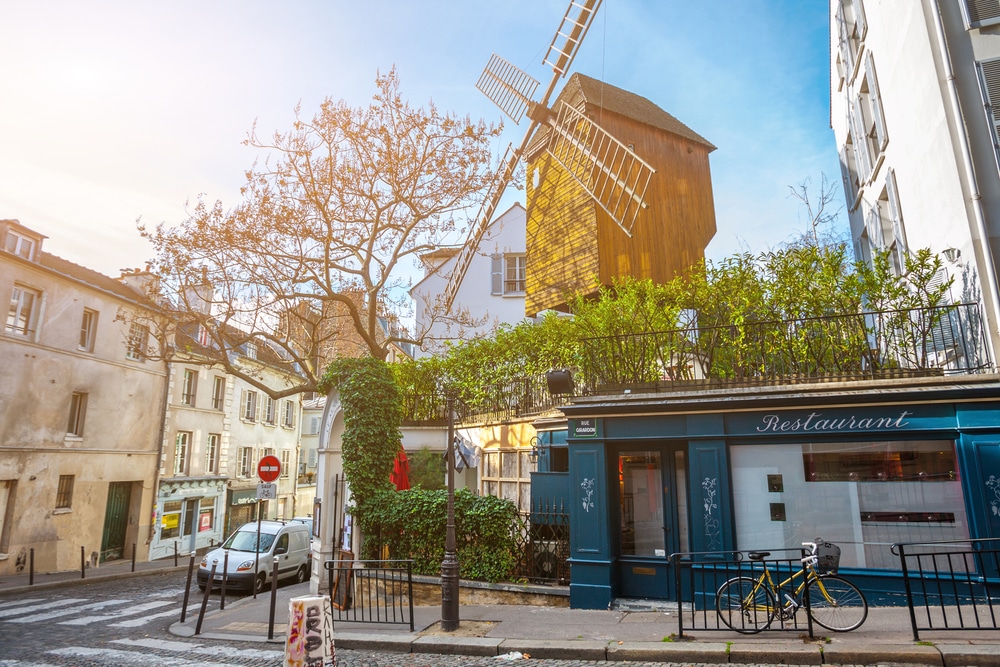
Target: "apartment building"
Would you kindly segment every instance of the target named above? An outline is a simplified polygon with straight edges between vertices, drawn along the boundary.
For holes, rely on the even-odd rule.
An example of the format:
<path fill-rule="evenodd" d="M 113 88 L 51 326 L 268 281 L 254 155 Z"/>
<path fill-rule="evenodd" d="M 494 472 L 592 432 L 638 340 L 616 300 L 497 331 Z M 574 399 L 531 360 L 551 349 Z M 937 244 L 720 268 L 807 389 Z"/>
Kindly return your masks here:
<path fill-rule="evenodd" d="M 831 47 L 831 122 L 839 148 L 851 231 L 857 256 L 869 261 L 874 250 L 887 250 L 898 272 L 904 270 L 906 254 L 926 247 L 946 259 L 945 275 L 956 278 L 951 297 L 956 302 L 981 302 L 994 361 L 998 350 L 1000 314 L 996 260 L 1000 230 L 1000 112 L 994 110 L 1000 96 L 1000 4 L 981 0 L 835 0 L 830 3 Z"/>
<path fill-rule="evenodd" d="M 81 550 L 89 566 L 120 558 L 146 559 L 153 528 L 154 485 L 160 456 L 160 429 L 168 378 L 165 363 L 156 360 L 156 344 L 145 325 L 123 321 L 121 314 L 156 312 L 157 306 L 149 297 L 155 285 L 148 274 L 135 272 L 113 279 L 43 251 L 45 236 L 13 220 L 0 220 L 0 291 L 9 297 L 9 308 L 0 335 L 0 359 L 4 360 L 0 390 L 0 576 L 26 571 L 31 550 L 37 571 L 67 570 L 81 567 Z"/>

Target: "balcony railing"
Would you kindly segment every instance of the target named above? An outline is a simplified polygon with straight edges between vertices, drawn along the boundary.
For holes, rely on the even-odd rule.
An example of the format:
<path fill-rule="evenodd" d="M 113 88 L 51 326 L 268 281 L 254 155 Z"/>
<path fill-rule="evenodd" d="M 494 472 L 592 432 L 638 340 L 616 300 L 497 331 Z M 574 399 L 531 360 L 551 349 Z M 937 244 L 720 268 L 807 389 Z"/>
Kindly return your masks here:
<path fill-rule="evenodd" d="M 580 341 L 579 367 L 572 369 L 578 392 L 593 395 L 638 391 L 677 391 L 746 386 L 833 382 L 991 372 L 994 368 L 978 303 L 956 305 L 707 327 L 586 338 Z M 481 385 L 456 403 L 459 419 L 464 424 L 504 422 L 544 413 L 566 402 L 566 397 L 551 398 L 544 376 L 514 378 L 505 382 Z M 405 421 L 412 423 L 445 423 L 444 394 L 430 393 L 406 396 Z"/>
<path fill-rule="evenodd" d="M 589 338 L 581 341 L 582 361 L 576 377 L 585 392 L 597 394 L 626 390 L 679 390 L 684 388 L 835 381 L 852 381 L 890 377 L 975 373 L 993 370 L 978 304 L 958 305 L 776 321 Z"/>

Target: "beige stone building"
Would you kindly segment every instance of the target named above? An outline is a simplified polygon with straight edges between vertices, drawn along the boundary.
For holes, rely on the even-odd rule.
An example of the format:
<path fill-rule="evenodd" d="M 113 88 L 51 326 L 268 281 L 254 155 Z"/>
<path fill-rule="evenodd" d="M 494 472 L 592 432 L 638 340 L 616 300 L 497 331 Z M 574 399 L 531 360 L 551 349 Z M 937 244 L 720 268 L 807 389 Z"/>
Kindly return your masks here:
<path fill-rule="evenodd" d="M 0 290 L 10 301 L 0 336 L 3 381 L 0 385 L 0 576 L 25 571 L 31 549 L 37 571 L 69 570 L 81 567 L 81 552 L 91 567 L 109 559 L 130 558 L 134 547 L 138 561 L 148 557 L 158 465 L 162 454 L 160 432 L 168 377 L 164 363 L 152 360 L 156 347 L 144 325 L 124 323 L 120 314 L 156 308 L 146 297 L 149 275 L 137 273 L 114 279 L 43 252 L 44 237 L 14 220 L 0 220 Z"/>

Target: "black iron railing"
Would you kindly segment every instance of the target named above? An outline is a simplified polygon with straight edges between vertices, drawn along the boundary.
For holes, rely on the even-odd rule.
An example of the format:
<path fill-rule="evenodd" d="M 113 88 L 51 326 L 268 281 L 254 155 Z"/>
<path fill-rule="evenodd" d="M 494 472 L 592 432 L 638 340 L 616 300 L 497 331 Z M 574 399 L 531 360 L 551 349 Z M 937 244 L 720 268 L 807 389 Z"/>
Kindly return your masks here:
<path fill-rule="evenodd" d="M 893 544 L 892 551 L 899 557 L 902 570 L 914 641 L 919 641 L 919 631 L 978 630 L 1000 631 L 1000 539 L 991 539 Z"/>
<path fill-rule="evenodd" d="M 512 579 L 517 580 L 523 579 L 535 583 L 565 585 L 570 584 L 570 569 L 568 561 L 570 552 L 570 533 L 569 514 L 563 499 L 534 499 L 531 512 L 520 513 L 513 529 L 516 546 L 516 560 Z"/>
<path fill-rule="evenodd" d="M 408 624 L 411 633 L 414 629 L 412 574 L 412 560 L 372 560 L 352 561 L 343 559 L 339 561 L 330 560 L 325 562 L 330 590 L 334 621 L 380 624 Z"/>
<path fill-rule="evenodd" d="M 678 637 L 683 637 L 686 631 L 720 631 L 753 633 L 758 631 L 756 625 L 769 631 L 791 631 L 804 632 L 812 636 L 813 626 L 806 606 L 792 614 L 776 613 L 772 619 L 757 616 L 747 619 L 731 614 L 726 618 L 717 610 L 716 599 L 717 593 L 726 582 L 738 578 L 744 578 L 748 581 L 759 579 L 765 567 L 770 571 L 776 583 L 787 579 L 802 568 L 801 558 L 808 552 L 802 550 L 779 547 L 768 551 L 782 557 L 763 560 L 750 560 L 741 551 L 673 553 L 669 558 L 674 568 L 674 585 L 678 607 Z M 790 588 L 781 593 L 791 594 L 795 591 Z M 808 606 L 808 595 L 802 601 Z M 802 583 L 799 577 L 793 585 Z M 777 606 L 783 606 L 784 598 L 779 602 Z"/>
<path fill-rule="evenodd" d="M 967 304 L 820 317 L 596 337 L 583 339 L 577 379 L 586 392 L 597 394 L 631 389 L 665 390 L 747 384 L 841 381 L 983 372 L 992 368 L 978 304 Z"/>

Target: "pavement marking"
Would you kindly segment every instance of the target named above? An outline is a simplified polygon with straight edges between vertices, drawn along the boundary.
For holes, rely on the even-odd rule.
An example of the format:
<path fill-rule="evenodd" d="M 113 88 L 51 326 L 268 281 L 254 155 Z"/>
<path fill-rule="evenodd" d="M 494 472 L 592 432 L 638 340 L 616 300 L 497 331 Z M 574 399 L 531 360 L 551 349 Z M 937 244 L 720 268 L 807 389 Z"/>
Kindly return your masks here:
<path fill-rule="evenodd" d="M 169 651 L 193 653 L 215 657 L 258 659 L 281 659 L 285 651 L 254 649 L 243 649 L 227 646 L 192 644 L 176 641 L 143 638 L 136 640 L 126 639 L 114 640 L 110 643 Z"/>
<path fill-rule="evenodd" d="M 4 601 L 4 607 L 10 607 L 19 605 L 23 605 L 32 604 L 37 602 L 41 602 L 49 598 L 35 598 L 31 599 L 24 599 L 13 601 Z M 0 661 L 0 665 L 4 665 L 4 662 Z"/>
<path fill-rule="evenodd" d="M 134 665 L 142 667 L 148 666 L 157 667 L 232 667 L 228 663 L 222 663 L 206 662 L 200 659 L 194 660 L 154 654 L 103 648 L 79 647 L 68 647 L 49 651 L 47 653 L 67 657 L 104 659 L 122 667 L 129 667 Z"/>
<path fill-rule="evenodd" d="M 67 598 L 36 605 L 32 608 L 35 610 L 49 609 L 82 602 L 87 602 L 87 599 L 81 599 Z M 25 609 L 19 608 L 10 609 L 5 608 L 0 610 L 0 618 L 14 616 L 25 613 Z"/>
<path fill-rule="evenodd" d="M 136 605 L 132 606 L 117 613 L 103 616 L 90 616 L 59 622 L 62 625 L 88 625 L 94 623 L 107 621 L 135 615 L 147 610 L 162 607 L 166 605 L 174 604 L 173 601 L 166 600 Z"/>
<path fill-rule="evenodd" d="M 179 619 L 179 610 L 173 609 L 162 612 L 148 615 L 138 618 L 109 624 L 109 627 L 137 627 L 146 624 L 154 619 L 172 616 L 177 616 Z M 192 614 L 200 609 L 200 604 L 190 604 L 187 609 L 187 614 Z"/>
<path fill-rule="evenodd" d="M 81 612 L 101 609 L 106 607 L 128 603 L 128 599 L 113 599 L 82 605 L 76 606 L 66 609 L 57 610 L 15 618 L 7 619 L 7 622 L 14 623 L 31 623 L 76 614 Z"/>
<path fill-rule="evenodd" d="M 17 660 L 0 660 L 0 667 L 59 667 L 50 663 L 29 662 L 25 662 Z"/>
<path fill-rule="evenodd" d="M 177 596 L 181 595 L 185 592 L 185 588 L 179 588 L 177 589 L 167 590 L 163 590 L 146 594 L 145 598 L 146 597 L 156 598 L 157 597 L 162 597 Z"/>

